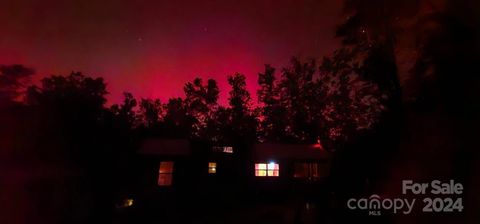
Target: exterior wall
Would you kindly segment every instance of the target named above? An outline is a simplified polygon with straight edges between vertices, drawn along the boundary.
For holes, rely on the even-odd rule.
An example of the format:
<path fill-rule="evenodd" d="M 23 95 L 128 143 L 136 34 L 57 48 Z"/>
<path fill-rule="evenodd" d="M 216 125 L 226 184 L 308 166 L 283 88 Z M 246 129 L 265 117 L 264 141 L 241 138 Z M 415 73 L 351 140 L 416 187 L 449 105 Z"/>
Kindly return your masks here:
<path fill-rule="evenodd" d="M 245 153 L 250 149 L 235 148 L 234 154 L 212 152 L 210 145 L 197 144 L 192 150 L 193 154 L 187 157 L 181 157 L 151 156 L 143 155 L 141 165 L 140 175 L 142 179 L 139 191 L 143 194 L 180 194 L 205 195 L 216 196 L 236 194 L 255 195 L 277 195 L 282 194 L 286 195 L 291 194 L 295 195 L 312 194 L 325 186 L 327 178 L 322 178 L 317 181 L 310 181 L 303 179 L 294 178 L 294 164 L 297 162 L 315 162 L 325 164 L 329 168 L 329 160 L 323 160 L 261 159 L 254 160 L 249 156 L 240 157 L 238 152 L 241 150 Z M 161 161 L 174 161 L 173 182 L 172 186 L 158 186 L 157 182 L 159 165 Z M 268 163 L 272 161 L 278 163 L 280 167 L 280 172 L 279 177 L 255 177 L 255 163 Z M 208 174 L 208 162 L 217 162 L 217 172 L 214 174 Z"/>
<path fill-rule="evenodd" d="M 302 162 L 313 162 L 326 165 L 324 166 L 329 168 L 329 162 L 325 160 L 295 160 L 283 159 L 281 160 L 274 160 L 274 162 L 279 164 L 279 176 L 275 177 L 263 176 L 259 177 L 255 176 L 255 163 L 267 163 L 271 160 L 258 160 L 250 162 L 249 165 L 250 169 L 248 171 L 250 175 L 249 180 L 251 185 L 249 185 L 252 190 L 261 194 L 270 195 L 276 195 L 281 194 L 286 195 L 290 194 L 303 195 L 310 195 L 315 194 L 325 187 L 328 180 L 329 170 L 326 170 L 327 174 L 323 177 L 316 180 L 309 180 L 301 178 L 295 178 L 294 175 L 295 163 Z"/>

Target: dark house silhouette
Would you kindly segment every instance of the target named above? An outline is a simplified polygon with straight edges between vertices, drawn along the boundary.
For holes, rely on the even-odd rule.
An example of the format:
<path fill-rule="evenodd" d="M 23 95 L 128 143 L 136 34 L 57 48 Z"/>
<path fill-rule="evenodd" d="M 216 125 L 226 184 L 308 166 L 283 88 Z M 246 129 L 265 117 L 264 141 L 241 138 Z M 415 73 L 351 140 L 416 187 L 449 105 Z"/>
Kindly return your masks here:
<path fill-rule="evenodd" d="M 141 167 L 139 176 L 142 192 L 176 191 L 181 190 L 195 191 L 209 189 L 218 189 L 229 185 L 242 186 L 255 191 L 283 192 L 287 191 L 291 192 L 308 193 L 310 188 L 317 188 L 324 183 L 329 175 L 330 165 L 330 153 L 326 151 L 318 144 L 293 144 L 263 143 L 255 144 L 246 149 L 240 149 L 234 146 L 223 146 L 198 142 L 193 142 L 183 139 L 145 139 L 138 152 Z M 246 156 L 238 156 L 238 151 L 248 152 Z"/>

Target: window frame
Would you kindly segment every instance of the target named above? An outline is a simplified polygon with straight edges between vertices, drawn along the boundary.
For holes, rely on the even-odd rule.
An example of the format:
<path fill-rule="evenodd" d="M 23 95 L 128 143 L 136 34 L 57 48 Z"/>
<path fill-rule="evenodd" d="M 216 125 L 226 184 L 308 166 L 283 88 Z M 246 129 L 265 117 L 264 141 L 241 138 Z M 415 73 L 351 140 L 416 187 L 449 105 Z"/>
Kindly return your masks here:
<path fill-rule="evenodd" d="M 296 162 L 294 163 L 294 167 L 293 178 L 301 180 L 301 179 L 306 180 L 318 180 L 321 178 L 321 174 L 322 170 L 321 167 L 321 163 L 317 161 L 306 161 L 304 162 Z M 302 167 L 304 174 L 303 176 L 296 176 L 297 174 L 297 168 L 300 168 L 298 167 Z"/>
<path fill-rule="evenodd" d="M 279 177 L 280 175 L 280 164 L 276 162 L 257 162 L 254 164 L 255 176 L 256 177 Z"/>
<path fill-rule="evenodd" d="M 160 161 L 159 168 L 158 172 L 157 185 L 161 187 L 167 187 L 172 185 L 173 184 L 173 180 L 174 166 L 175 162 L 170 160 L 171 161 Z M 162 172 L 162 164 L 171 164 L 170 166 L 166 165 L 167 166 L 167 170 L 165 171 L 164 169 Z M 161 183 L 162 180 L 167 182 L 164 183 Z"/>
<path fill-rule="evenodd" d="M 217 164 L 218 166 L 217 162 L 208 162 L 208 174 L 216 174 L 217 172 Z"/>

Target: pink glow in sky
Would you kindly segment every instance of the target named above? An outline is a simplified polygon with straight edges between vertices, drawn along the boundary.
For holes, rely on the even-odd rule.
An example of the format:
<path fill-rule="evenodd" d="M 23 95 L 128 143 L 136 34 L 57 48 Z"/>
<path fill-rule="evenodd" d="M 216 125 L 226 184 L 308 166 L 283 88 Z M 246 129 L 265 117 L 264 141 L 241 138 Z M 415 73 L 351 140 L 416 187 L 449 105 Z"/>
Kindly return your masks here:
<path fill-rule="evenodd" d="M 333 51 L 339 45 L 334 38 L 334 28 L 340 21 L 342 1 L 317 1 L 311 0 L 283 1 L 279 0 L 259 1 L 232 1 L 228 0 L 208 1 L 131 1 L 105 0 L 99 1 L 75 0 L 71 1 L 55 0 L 2 0 L 0 4 L 0 64 L 22 64 L 35 68 L 38 74 L 36 80 L 50 74 L 67 74 L 71 71 L 81 71 L 88 75 L 104 77 L 108 85 L 110 103 L 120 101 L 123 91 L 130 91 L 137 97 L 157 97 L 164 100 L 174 96 L 183 96 L 183 84 L 195 77 L 214 78 L 218 81 L 221 89 L 221 102 L 225 104 L 229 90 L 226 79 L 227 75 L 239 72 L 246 75 L 249 88 L 253 95 L 256 90 L 257 73 L 263 71 L 263 65 L 268 63 L 278 67 L 286 64 L 292 56 L 319 58 Z"/>

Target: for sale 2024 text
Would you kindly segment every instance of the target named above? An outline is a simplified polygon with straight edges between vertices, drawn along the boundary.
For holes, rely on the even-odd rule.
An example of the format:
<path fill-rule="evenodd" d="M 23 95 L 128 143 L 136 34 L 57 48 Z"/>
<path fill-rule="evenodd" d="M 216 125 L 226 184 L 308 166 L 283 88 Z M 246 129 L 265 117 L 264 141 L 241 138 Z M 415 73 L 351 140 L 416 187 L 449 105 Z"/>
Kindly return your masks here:
<path fill-rule="evenodd" d="M 462 212 L 463 208 L 463 204 L 461 196 L 463 192 L 463 185 L 452 180 L 446 182 L 442 182 L 438 180 L 434 180 L 428 183 L 416 182 L 412 180 L 402 180 L 402 193 L 405 197 L 392 198 L 384 197 L 374 194 L 367 198 L 352 198 L 347 201 L 347 207 L 352 210 L 366 210 L 369 215 L 378 216 L 382 214 L 382 212 L 391 212 L 395 214 L 399 213 L 404 214 L 409 214 L 414 210 L 417 199 L 422 200 L 419 204 L 422 204 L 422 212 L 428 213 L 435 212 Z M 417 198 L 421 195 L 426 196 L 422 198 Z"/>

